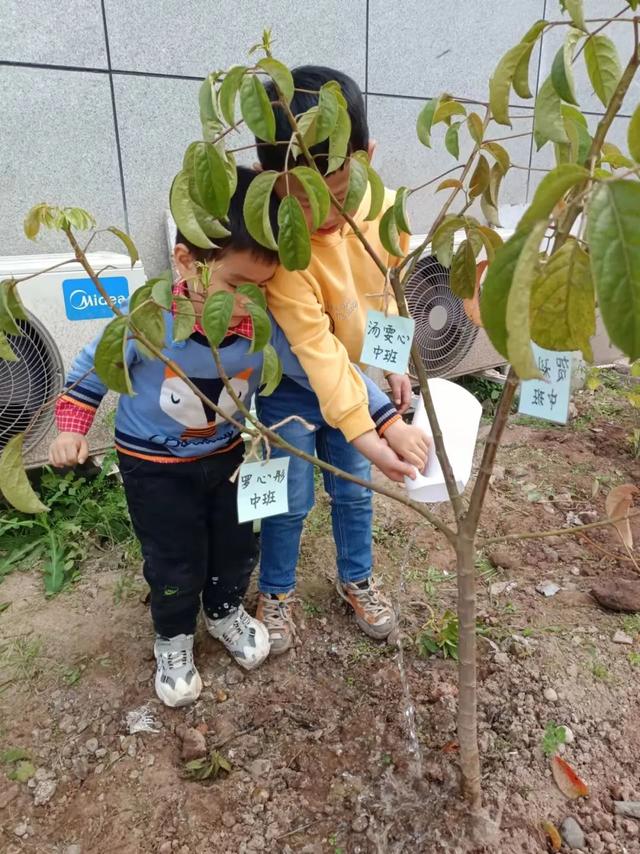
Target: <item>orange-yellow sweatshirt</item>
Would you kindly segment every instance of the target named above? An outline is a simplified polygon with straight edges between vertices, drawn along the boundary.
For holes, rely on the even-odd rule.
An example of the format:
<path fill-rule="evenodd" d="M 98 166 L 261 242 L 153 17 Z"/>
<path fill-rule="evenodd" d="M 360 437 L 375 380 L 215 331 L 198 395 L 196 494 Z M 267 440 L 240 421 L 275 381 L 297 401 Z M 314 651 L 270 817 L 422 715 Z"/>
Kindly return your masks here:
<path fill-rule="evenodd" d="M 349 225 L 345 223 L 341 230 L 330 234 L 315 233 L 311 239 L 312 252 L 310 265 L 305 271 L 289 272 L 280 266 L 267 288 L 268 306 L 284 332 L 309 379 L 310 384 L 317 396 L 324 419 L 330 426 L 340 429 L 348 442 L 375 427 L 368 410 L 367 393 L 363 382 L 350 364 L 359 362 L 364 338 L 366 313 L 369 309 L 382 310 L 383 276 Z M 368 192 L 354 218 L 359 228 L 381 259 L 390 266 L 399 261 L 383 248 L 379 236 L 379 222 L 384 212 L 393 202 L 395 194 L 388 190 L 379 218 L 369 222 L 364 221 L 370 202 Z M 397 313 L 395 302 L 391 299 L 389 313 Z M 408 244 L 408 235 L 402 235 L 405 239 L 404 250 Z"/>

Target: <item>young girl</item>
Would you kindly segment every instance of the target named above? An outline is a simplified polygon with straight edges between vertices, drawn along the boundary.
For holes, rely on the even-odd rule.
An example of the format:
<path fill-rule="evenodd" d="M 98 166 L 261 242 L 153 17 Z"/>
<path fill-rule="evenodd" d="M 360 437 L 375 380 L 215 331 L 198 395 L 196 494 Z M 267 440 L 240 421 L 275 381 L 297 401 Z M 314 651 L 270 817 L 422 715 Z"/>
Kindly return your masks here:
<path fill-rule="evenodd" d="M 202 603 L 206 628 L 246 670 L 258 666 L 269 654 L 269 635 L 263 624 L 247 614 L 242 603 L 258 555 L 252 524 L 237 522 L 236 485 L 228 480 L 243 459 L 243 441 L 237 428 L 206 406 L 183 380 L 157 359 L 144 358 L 130 341 L 125 352 L 134 394 L 120 396 L 115 423 L 116 447 L 132 523 L 142 546 L 145 578 L 151 588 L 151 610 L 156 636 L 154 650 L 157 663 L 155 690 L 167 706 L 182 706 L 198 699 L 202 685 L 193 657 L 193 640 L 197 617 Z M 232 292 L 245 281 L 264 285 L 276 271 L 277 254 L 255 242 L 246 230 L 242 212 L 245 195 L 255 173 L 239 167 L 238 184 L 228 212 L 230 236 L 219 241 L 216 250 L 199 250 L 178 234 L 174 255 L 181 279 L 173 293 L 189 295 L 200 318 L 203 298 L 187 284 L 197 278 L 196 262 L 209 264 L 212 271 L 210 293 L 220 290 Z M 106 388 L 92 369 L 97 340 L 80 352 L 69 372 L 66 392 L 57 405 L 56 418 L 59 434 L 50 447 L 50 463 L 59 467 L 83 463 L 89 453 L 85 437 Z M 173 342 L 173 314 L 167 311 L 164 351 L 205 395 L 232 417 L 236 409 L 219 376 L 206 338 L 198 321 L 188 341 Z M 238 396 L 249 406 L 261 376 L 263 353 L 249 353 L 252 331 L 243 296 L 237 295 L 228 333 L 219 349 L 223 367 Z M 399 479 L 414 469 L 401 461 L 376 434 L 368 440 L 372 459 Z M 308 388 L 305 375 L 275 323 L 272 341 L 288 375 Z M 384 394 L 369 381 L 370 407 L 379 428 L 399 416 Z M 271 213 L 273 228 L 277 229 L 275 201 Z"/>

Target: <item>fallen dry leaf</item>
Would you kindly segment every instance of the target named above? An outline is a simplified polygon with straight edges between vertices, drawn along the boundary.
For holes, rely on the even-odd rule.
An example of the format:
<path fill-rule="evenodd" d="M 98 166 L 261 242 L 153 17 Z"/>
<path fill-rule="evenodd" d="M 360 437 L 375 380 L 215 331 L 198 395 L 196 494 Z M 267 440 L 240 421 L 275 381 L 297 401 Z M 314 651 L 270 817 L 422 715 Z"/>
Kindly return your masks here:
<path fill-rule="evenodd" d="M 605 508 L 609 519 L 615 519 L 627 515 L 633 503 L 634 496 L 639 492 L 638 488 L 632 484 L 623 484 L 611 490 L 606 499 Z M 633 549 L 633 540 L 629 520 L 624 518 L 614 524 L 625 546 L 629 549 Z"/>
<path fill-rule="evenodd" d="M 459 750 L 459 746 L 457 742 L 453 741 L 450 741 L 441 748 L 442 752 L 446 753 L 450 753 Z"/>
<path fill-rule="evenodd" d="M 559 756 L 554 756 L 551 761 L 551 768 L 554 779 L 558 787 L 565 796 L 571 799 L 575 799 L 588 796 L 589 792 L 587 784 L 580 778 L 569 764 Z"/>
<path fill-rule="evenodd" d="M 543 829 L 549 840 L 549 842 L 553 851 L 558 851 L 561 849 L 562 843 L 561 835 L 553 823 L 549 821 L 544 821 L 542 825 Z"/>
<path fill-rule="evenodd" d="M 475 292 L 473 297 L 468 299 L 463 299 L 463 307 L 467 316 L 474 325 L 481 328 L 483 326 L 480 313 L 480 305 L 479 301 L 480 293 L 480 288 L 488 263 L 486 260 L 478 261 L 477 267 Z"/>

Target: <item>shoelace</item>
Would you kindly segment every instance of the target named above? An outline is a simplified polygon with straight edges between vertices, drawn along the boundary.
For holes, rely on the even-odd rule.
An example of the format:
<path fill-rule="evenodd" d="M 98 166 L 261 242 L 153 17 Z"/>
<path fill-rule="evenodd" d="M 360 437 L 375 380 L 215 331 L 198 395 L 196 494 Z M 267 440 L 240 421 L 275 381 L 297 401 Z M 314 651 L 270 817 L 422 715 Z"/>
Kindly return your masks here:
<path fill-rule="evenodd" d="M 367 588 L 362 589 L 355 586 L 349 588 L 350 592 L 354 593 L 356 597 L 361 604 L 364 610 L 372 614 L 376 617 L 380 616 L 388 610 L 387 605 L 380 601 L 379 592 L 371 583 Z"/>
<path fill-rule="evenodd" d="M 182 650 L 180 651 L 170 651 L 165 654 L 168 666 L 170 670 L 177 669 L 187 666 L 190 657 L 187 650 Z"/>
<path fill-rule="evenodd" d="M 289 621 L 289 609 L 292 603 L 292 599 L 283 600 L 266 598 L 263 601 L 263 612 L 264 622 L 267 628 L 280 629 Z"/>
<path fill-rule="evenodd" d="M 234 620 L 229 628 L 223 633 L 222 637 L 227 644 L 232 645 L 236 643 L 241 638 L 244 633 L 244 629 L 248 627 L 248 620 L 243 620 L 241 616 L 237 616 Z"/>

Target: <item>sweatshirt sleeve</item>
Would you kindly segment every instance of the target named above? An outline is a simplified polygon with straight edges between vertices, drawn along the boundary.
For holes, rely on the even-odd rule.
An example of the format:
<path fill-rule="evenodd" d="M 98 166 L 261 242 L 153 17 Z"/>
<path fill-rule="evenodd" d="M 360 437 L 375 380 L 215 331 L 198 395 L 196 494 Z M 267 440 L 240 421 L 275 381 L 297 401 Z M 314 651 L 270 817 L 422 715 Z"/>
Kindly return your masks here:
<path fill-rule="evenodd" d="M 329 321 L 314 291 L 312 283 L 301 273 L 289 273 L 279 279 L 277 287 L 269 290 L 269 308 L 289 341 L 292 352 L 298 359 L 318 399 L 323 417 L 329 425 L 342 431 L 348 442 L 375 428 L 368 410 L 367 391 L 362 377 L 351 364 L 347 350 L 331 331 Z"/>
<path fill-rule="evenodd" d="M 352 369 L 364 384 L 368 402 L 368 412 L 375 428 L 381 436 L 388 426 L 401 417 L 387 395 L 379 388 L 377 384 L 361 371 L 358 366 L 351 365 Z M 313 390 L 307 376 L 302 367 L 298 358 L 294 355 L 287 339 L 278 324 L 272 321 L 272 336 L 271 343 L 278 354 L 282 364 L 283 373 L 308 390 Z"/>

